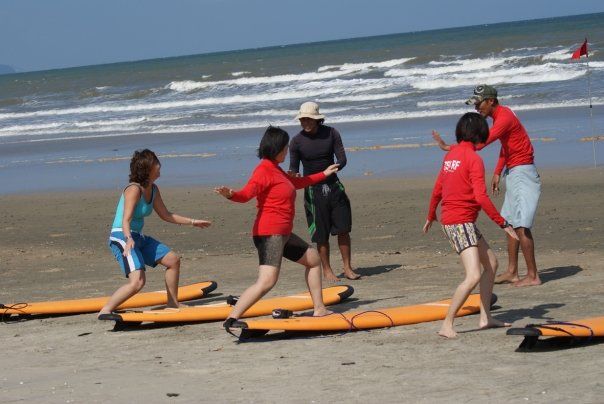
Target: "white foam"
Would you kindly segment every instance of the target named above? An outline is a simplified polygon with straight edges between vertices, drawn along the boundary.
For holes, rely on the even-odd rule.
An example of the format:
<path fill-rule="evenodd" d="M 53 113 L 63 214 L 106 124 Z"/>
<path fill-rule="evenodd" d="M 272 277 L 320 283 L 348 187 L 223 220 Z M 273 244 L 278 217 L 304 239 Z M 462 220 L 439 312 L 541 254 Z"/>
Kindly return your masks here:
<path fill-rule="evenodd" d="M 488 81 L 492 85 L 515 83 L 537 83 L 572 80 L 581 76 L 585 75 L 585 69 L 578 69 L 569 64 L 549 63 L 541 65 L 535 65 L 520 67 L 497 69 L 492 69 L 485 71 L 478 71 L 466 73 L 453 74 L 445 78 L 418 78 L 410 83 L 412 87 L 421 90 L 430 90 L 440 88 L 452 88 L 462 86 L 471 86 L 479 82 Z"/>
<path fill-rule="evenodd" d="M 451 100 L 446 100 L 424 101 L 420 101 L 416 103 L 418 108 L 430 107 L 447 106 L 454 106 L 459 105 L 464 103 L 467 97 L 463 99 Z M 503 100 L 515 98 L 523 97 L 523 95 L 507 95 L 505 96 L 498 96 L 498 100 Z"/>
<path fill-rule="evenodd" d="M 383 68 L 388 68 L 400 65 L 412 60 L 416 57 L 412 57 L 410 58 L 406 58 L 394 59 L 381 62 L 355 63 L 347 63 L 340 65 L 330 65 L 319 67 L 316 71 L 321 72 L 335 70 L 343 71 L 356 70 L 378 69 Z"/>
<path fill-rule="evenodd" d="M 542 60 L 546 61 L 549 60 L 554 60 L 558 61 L 567 60 L 571 60 L 571 57 L 572 53 L 565 49 L 561 49 L 563 50 L 559 50 L 552 52 L 548 53 L 542 56 Z"/>
<path fill-rule="evenodd" d="M 191 92 L 210 87 L 210 84 L 207 82 L 200 82 L 187 80 L 185 81 L 178 81 L 169 83 L 166 87 L 168 89 L 179 92 Z"/>
<path fill-rule="evenodd" d="M 232 72 L 231 75 L 235 77 L 243 76 L 244 75 L 252 73 L 248 71 L 240 71 L 238 72 Z"/>
<path fill-rule="evenodd" d="M 501 66 L 515 62 L 520 58 L 516 56 L 504 58 L 489 58 L 477 59 L 455 60 L 445 63 L 441 62 L 434 67 L 422 67 L 399 69 L 390 69 L 384 73 L 384 77 L 414 77 L 418 76 L 431 77 L 436 77 L 455 73 L 459 73 L 492 69 L 497 66 Z"/>
<path fill-rule="evenodd" d="M 400 97 L 408 93 L 402 92 L 391 92 L 393 93 L 372 94 L 354 95 L 335 97 L 331 97 L 321 98 L 317 100 L 320 102 L 330 103 L 349 102 L 353 102 L 372 101 L 384 99 L 391 99 Z"/>

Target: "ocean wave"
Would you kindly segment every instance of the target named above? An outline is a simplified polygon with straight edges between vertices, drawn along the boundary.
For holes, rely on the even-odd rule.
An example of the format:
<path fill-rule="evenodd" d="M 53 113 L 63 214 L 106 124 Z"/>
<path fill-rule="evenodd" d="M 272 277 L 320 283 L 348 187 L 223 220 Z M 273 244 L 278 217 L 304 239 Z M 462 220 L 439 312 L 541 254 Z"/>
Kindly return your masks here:
<path fill-rule="evenodd" d="M 226 87 L 284 83 L 291 82 L 301 82 L 327 80 L 360 73 L 364 73 L 374 69 L 387 68 L 402 64 L 415 58 L 404 58 L 400 59 L 395 59 L 382 62 L 352 63 L 346 63 L 341 65 L 325 66 L 321 67 L 315 72 L 307 72 L 296 74 L 286 74 L 270 76 L 250 77 L 244 77 L 228 80 L 201 82 L 190 80 L 172 82 L 166 87 L 174 91 L 183 92 L 189 92 L 212 87 L 228 86 Z"/>
<path fill-rule="evenodd" d="M 258 119 L 250 121 L 208 123 L 173 125 L 164 124 L 145 126 L 143 122 L 133 122 L 130 126 L 122 124 L 108 125 L 104 127 L 89 127 L 73 128 L 69 130 L 62 128 L 42 129 L 26 133 L 33 138 L 22 140 L 11 143 L 16 143 L 65 140 L 70 139 L 90 139 L 102 137 L 112 137 L 145 134 L 189 133 L 214 131 L 264 128 L 270 123 L 265 119 Z M 458 108 L 450 108 L 434 110 L 406 111 L 393 111 L 380 113 L 360 114 L 345 114 L 339 115 L 335 112 L 329 116 L 329 123 L 343 123 L 414 119 L 421 118 L 448 116 L 459 116 L 473 108 L 462 105 Z M 558 102 L 508 105 L 515 111 L 538 110 L 586 106 L 587 102 L 584 98 Z M 282 114 L 284 118 L 272 117 L 270 124 L 281 126 L 292 126 L 293 119 L 290 110 L 289 115 Z M 598 96 L 592 100 L 593 105 L 604 105 L 604 98 Z M 71 136 L 56 137 L 52 135 L 72 133 Z M 46 138 L 42 136 L 53 136 Z"/>
<path fill-rule="evenodd" d="M 215 117 L 226 118 L 232 118 L 251 117 L 255 116 L 278 117 L 291 117 L 293 120 L 297 113 L 297 109 L 270 109 L 266 110 L 263 110 L 251 112 L 223 113 L 214 113 L 211 115 Z M 351 109 L 347 107 L 342 107 L 340 108 L 321 108 L 321 114 L 332 114 L 342 112 Z"/>
<path fill-rule="evenodd" d="M 397 98 L 409 93 L 403 92 L 391 92 L 393 93 L 372 94 L 354 95 L 334 97 L 320 98 L 316 101 L 327 103 L 352 102 L 373 101 L 377 100 Z"/>
<path fill-rule="evenodd" d="M 455 60 L 440 64 L 436 67 L 424 67 L 397 69 L 390 69 L 384 73 L 384 77 L 408 77 L 415 76 L 434 77 L 446 75 L 454 73 L 460 73 L 472 71 L 487 70 L 495 67 L 513 63 L 521 58 L 517 56 L 503 58 L 487 58 L 477 59 Z"/>
<path fill-rule="evenodd" d="M 237 72 L 232 72 L 231 75 L 235 77 L 243 76 L 244 75 L 252 73 L 248 71 L 239 71 Z"/>
<path fill-rule="evenodd" d="M 555 60 L 560 61 L 567 60 L 571 60 L 572 51 L 570 51 L 566 49 L 561 49 L 563 50 L 559 50 L 548 53 L 544 55 L 542 55 L 542 60 Z"/>
<path fill-rule="evenodd" d="M 403 64 L 407 62 L 415 59 L 415 56 L 410 58 L 406 58 L 394 59 L 381 62 L 354 63 L 345 63 L 341 65 L 329 65 L 320 67 L 316 70 L 319 72 L 334 70 L 346 71 L 351 70 L 364 70 L 371 69 L 388 68 Z"/>
<path fill-rule="evenodd" d="M 30 135 L 35 136 L 51 134 L 90 132 L 110 130 L 121 130 L 121 128 L 127 131 L 132 130 L 127 126 L 132 125 L 139 125 L 143 123 L 149 124 L 170 122 L 169 121 L 181 119 L 183 116 L 173 116 L 141 117 L 125 119 L 118 119 L 94 121 L 82 121 L 68 122 L 64 121 L 60 122 L 34 124 L 16 125 L 4 127 L 0 127 L 0 137 L 4 137 Z"/>
<path fill-rule="evenodd" d="M 449 106 L 459 105 L 467 100 L 467 96 L 466 98 L 453 100 L 444 100 L 424 101 L 420 101 L 416 103 L 417 107 L 420 108 L 428 107 Z M 498 100 L 504 100 L 523 97 L 525 95 L 507 95 L 503 96 L 498 96 Z"/>
<path fill-rule="evenodd" d="M 72 108 L 44 110 L 28 112 L 6 113 L 0 113 L 0 120 L 5 119 L 9 119 L 26 118 L 48 116 L 73 115 L 78 115 L 98 113 L 155 111 L 188 108 L 217 105 L 227 105 L 247 103 L 268 102 L 281 100 L 302 99 L 338 92 L 340 90 L 325 88 L 314 93 L 306 91 L 279 91 L 265 92 L 260 94 L 242 95 L 237 95 L 221 97 L 208 97 L 194 100 L 168 101 L 152 103 L 144 103 L 125 105 L 110 104 Z"/>
<path fill-rule="evenodd" d="M 578 69 L 573 66 L 568 64 L 550 63 L 546 63 L 542 65 L 536 65 L 503 69 L 493 69 L 485 71 L 478 71 L 467 73 L 452 74 L 446 78 L 427 78 L 416 79 L 410 83 L 412 87 L 421 90 L 431 90 L 439 88 L 452 88 L 462 86 L 472 86 L 479 82 L 488 81 L 492 85 L 515 83 L 537 83 L 573 80 L 586 74 L 585 69 Z"/>
<path fill-rule="evenodd" d="M 178 92 L 191 92 L 210 87 L 212 85 L 208 82 L 202 82 L 187 80 L 183 81 L 174 81 L 169 83 L 166 87 L 167 89 Z"/>

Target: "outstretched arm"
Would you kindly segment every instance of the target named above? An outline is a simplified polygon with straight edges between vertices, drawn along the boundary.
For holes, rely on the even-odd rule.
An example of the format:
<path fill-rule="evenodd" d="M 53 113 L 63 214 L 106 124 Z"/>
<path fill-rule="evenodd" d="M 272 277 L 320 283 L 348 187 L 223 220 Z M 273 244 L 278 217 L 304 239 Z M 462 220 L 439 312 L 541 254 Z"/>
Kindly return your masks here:
<path fill-rule="evenodd" d="M 435 141 L 439 147 L 440 148 L 444 151 L 449 151 L 451 148 L 451 146 L 444 142 L 444 141 L 440 135 L 437 131 L 433 130 L 432 132 L 432 136 Z"/>
<path fill-rule="evenodd" d="M 261 168 L 257 168 L 252 174 L 246 185 L 240 191 L 235 191 L 225 186 L 221 186 L 214 189 L 215 192 L 220 195 L 235 202 L 245 203 L 260 194 L 268 185 L 265 172 Z"/>
<path fill-rule="evenodd" d="M 317 183 L 324 180 L 327 177 L 337 172 L 339 168 L 339 164 L 332 164 L 322 172 L 313 174 L 308 176 L 300 177 L 290 176 L 289 178 L 292 183 L 296 189 L 300 189 Z"/>
<path fill-rule="evenodd" d="M 165 221 L 171 223 L 182 225 L 190 225 L 195 227 L 204 228 L 209 227 L 212 223 L 209 221 L 203 220 L 186 217 L 169 211 L 165 205 L 162 198 L 160 193 L 159 188 L 156 187 L 156 194 L 154 200 L 154 209 L 160 218 Z"/>

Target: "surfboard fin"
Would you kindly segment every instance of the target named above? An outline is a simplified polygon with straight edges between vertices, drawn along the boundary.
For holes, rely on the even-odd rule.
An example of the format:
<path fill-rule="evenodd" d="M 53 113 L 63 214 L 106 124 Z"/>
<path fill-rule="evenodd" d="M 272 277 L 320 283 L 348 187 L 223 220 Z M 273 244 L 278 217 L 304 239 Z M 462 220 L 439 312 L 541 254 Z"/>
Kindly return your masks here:
<path fill-rule="evenodd" d="M 98 320 L 103 320 L 120 322 L 122 321 L 122 317 L 118 314 L 112 313 L 108 314 L 101 314 L 98 316 Z"/>
<path fill-rule="evenodd" d="M 277 309 L 272 310 L 272 318 L 275 319 L 285 319 L 289 318 L 293 316 L 293 311 L 285 309 L 279 309 L 281 308 Z"/>

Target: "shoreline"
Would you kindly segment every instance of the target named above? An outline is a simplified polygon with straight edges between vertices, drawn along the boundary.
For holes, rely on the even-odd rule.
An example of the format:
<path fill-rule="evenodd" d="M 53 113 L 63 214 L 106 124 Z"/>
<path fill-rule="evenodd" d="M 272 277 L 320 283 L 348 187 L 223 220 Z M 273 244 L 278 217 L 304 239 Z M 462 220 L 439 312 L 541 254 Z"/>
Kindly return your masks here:
<path fill-rule="evenodd" d="M 150 148 L 163 158 L 162 181 L 176 186 L 213 185 L 220 183 L 236 183 L 245 181 L 257 163 L 255 152 L 262 131 L 254 129 L 200 133 L 186 133 L 163 135 L 135 135 L 110 138 L 75 139 L 42 144 L 22 143 L 2 146 L 0 153 L 0 195 L 4 195 L 55 190 L 66 191 L 100 189 L 119 189 L 127 176 L 128 164 L 132 151 L 144 147 Z M 456 118 L 451 116 L 387 121 L 344 123 L 333 125 L 341 132 L 349 163 L 342 174 L 343 178 L 362 178 L 370 173 L 376 176 L 410 176 L 431 174 L 442 161 L 443 152 L 434 145 L 431 136 L 432 129 L 439 131 L 447 143 L 455 142 L 452 132 Z M 537 169 L 587 167 L 593 165 L 593 149 L 595 144 L 597 165 L 604 165 L 604 142 L 581 141 L 589 136 L 589 121 L 583 108 L 567 108 L 564 115 L 548 111 L 519 111 L 518 114 L 533 141 Z M 493 168 L 499 152 L 499 145 L 493 145 L 480 151 L 488 174 Z M 595 117 L 596 129 L 604 126 L 604 113 Z M 299 125 L 284 126 L 292 137 L 299 129 Z"/>

